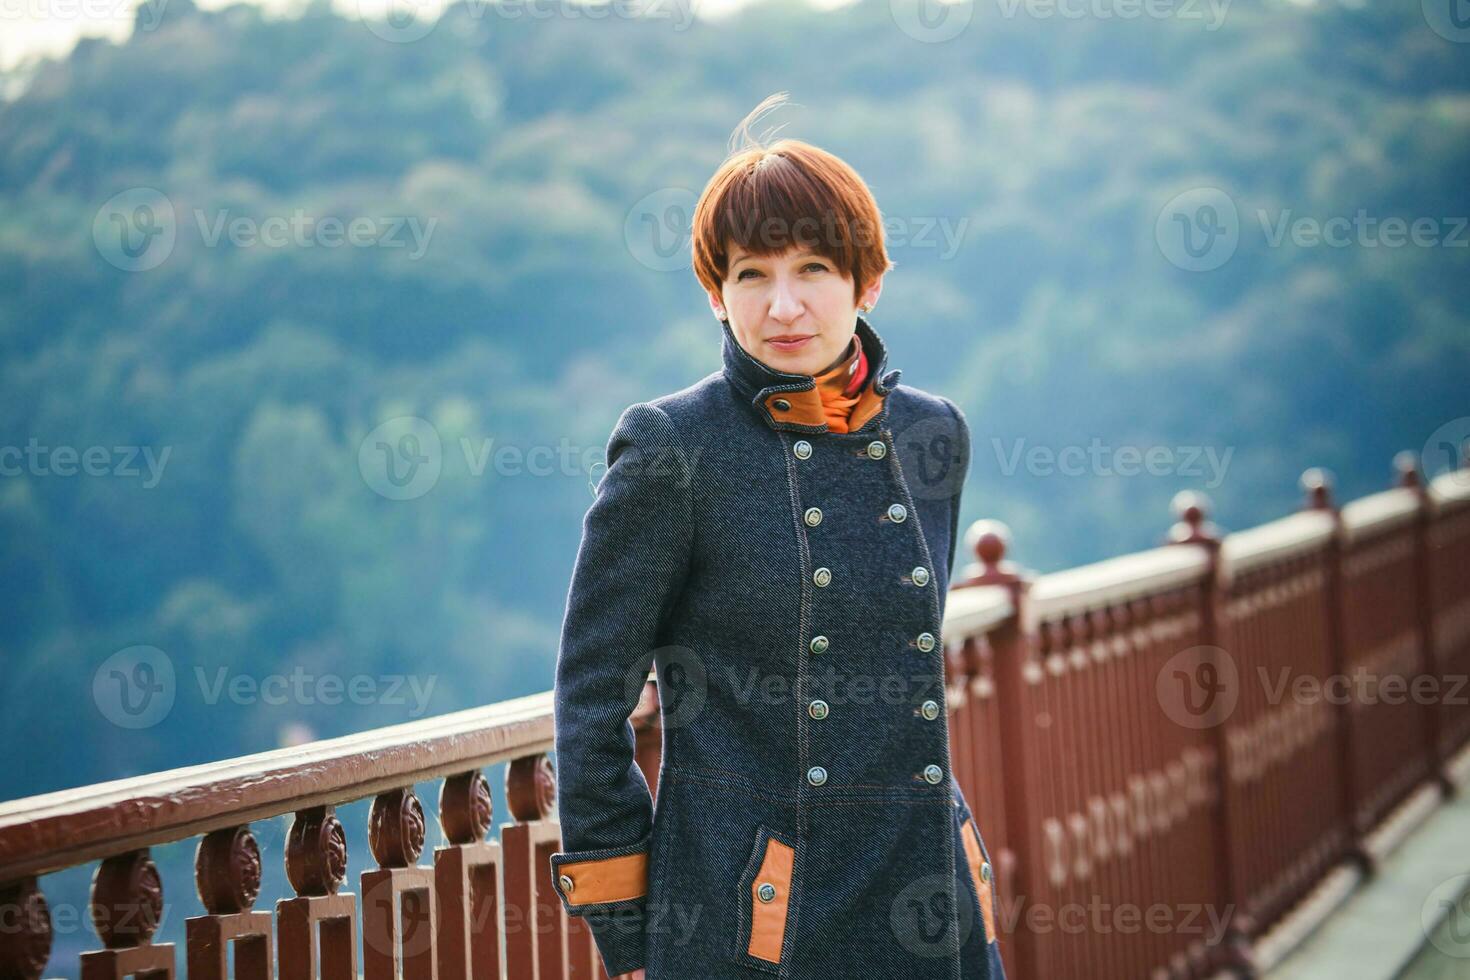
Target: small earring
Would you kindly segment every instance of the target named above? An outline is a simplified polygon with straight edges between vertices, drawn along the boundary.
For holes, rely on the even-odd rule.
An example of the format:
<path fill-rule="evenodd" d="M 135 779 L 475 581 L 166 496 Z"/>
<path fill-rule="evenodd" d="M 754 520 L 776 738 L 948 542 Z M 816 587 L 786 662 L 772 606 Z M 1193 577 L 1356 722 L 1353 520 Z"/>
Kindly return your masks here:
<path fill-rule="evenodd" d="M 859 309 L 862 313 L 866 314 L 871 312 L 873 308 L 871 304 L 865 304 L 867 303 L 861 305 Z"/>

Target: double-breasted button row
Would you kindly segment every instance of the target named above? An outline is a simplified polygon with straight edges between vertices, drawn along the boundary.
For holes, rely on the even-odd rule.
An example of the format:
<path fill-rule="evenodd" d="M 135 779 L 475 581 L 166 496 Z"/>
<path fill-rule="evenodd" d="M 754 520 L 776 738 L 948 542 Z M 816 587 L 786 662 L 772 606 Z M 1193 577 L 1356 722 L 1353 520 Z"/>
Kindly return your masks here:
<path fill-rule="evenodd" d="M 871 441 L 855 454 L 874 459 L 883 459 L 887 453 L 887 445 L 879 439 Z M 793 452 L 796 457 L 803 460 L 808 459 L 812 456 L 813 450 L 812 442 L 805 439 L 799 439 L 793 443 Z M 786 410 L 790 405 L 784 400 L 776 400 L 772 404 L 780 410 Z"/>
<path fill-rule="evenodd" d="M 830 705 L 821 698 L 808 702 L 807 710 L 810 717 L 818 721 L 826 719 L 830 713 Z M 889 505 L 883 517 L 895 524 L 907 521 L 908 509 L 903 503 L 896 502 Z M 887 445 L 882 439 L 876 439 L 869 442 L 861 453 L 872 459 L 884 459 L 887 454 Z M 814 451 L 812 443 L 805 438 L 793 442 L 792 451 L 796 458 L 803 460 L 810 459 Z M 828 773 L 824 767 L 817 765 L 807 769 L 807 782 L 814 787 L 827 783 Z M 935 721 L 943 710 L 937 701 L 930 699 L 921 704 L 920 713 L 925 720 Z M 833 573 L 829 567 L 822 566 L 813 570 L 812 579 L 817 587 L 824 588 L 831 584 Z M 930 579 L 928 568 L 917 566 L 904 578 L 921 587 L 927 585 Z M 805 509 L 803 519 L 808 528 L 820 525 L 824 515 L 820 507 L 812 506 Z M 830 639 L 824 635 L 815 635 L 809 642 L 809 650 L 815 654 L 825 653 L 830 647 Z M 937 784 L 945 777 L 940 766 L 932 764 L 925 767 L 921 775 L 928 783 Z M 936 642 L 935 636 L 927 631 L 919 634 L 915 642 L 921 651 L 928 652 L 934 649 Z M 774 900 L 776 893 L 774 886 L 763 882 L 756 891 L 762 902 Z M 782 411 L 790 406 L 777 399 L 773 404 Z"/>

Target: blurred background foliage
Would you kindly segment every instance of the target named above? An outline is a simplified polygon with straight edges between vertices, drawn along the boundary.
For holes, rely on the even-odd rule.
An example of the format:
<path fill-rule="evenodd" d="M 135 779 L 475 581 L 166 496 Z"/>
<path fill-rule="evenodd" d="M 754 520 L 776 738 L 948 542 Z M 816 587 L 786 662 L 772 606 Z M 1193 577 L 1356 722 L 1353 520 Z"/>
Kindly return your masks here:
<path fill-rule="evenodd" d="M 1417 3 L 1234 2 L 1215 30 L 1204 19 L 1007 16 L 1005 3 L 984 2 L 959 38 L 924 44 L 899 30 L 887 1 L 822 12 L 774 1 L 680 31 L 670 19 L 503 18 L 487 3 L 453 5 L 423 39 L 394 44 L 323 4 L 281 19 L 244 4 L 211 11 L 168 0 L 161 21 L 120 44 L 84 40 L 70 56 L 12 71 L 0 112 L 0 446 L 145 447 L 168 456 L 161 477 L 16 474 L 0 478 L 1 730 L 7 745 L 0 799 L 194 763 L 464 708 L 549 688 L 569 576 L 606 435 L 625 405 L 683 387 L 719 367 L 719 329 L 690 270 L 650 269 L 624 235 L 630 209 L 659 190 L 699 191 L 722 158 L 732 126 L 767 93 L 787 89 L 796 103 L 765 121 L 842 155 L 864 175 L 889 218 L 963 227 L 958 246 L 904 242 L 873 318 L 906 382 L 951 396 L 967 411 L 975 446 L 963 517 L 1007 520 L 1020 562 L 1047 571 L 1157 544 L 1177 489 L 1207 489 L 1226 528 L 1244 527 L 1294 510 L 1303 467 L 1331 467 L 1344 499 L 1388 486 L 1391 456 L 1469 411 L 1470 279 L 1463 228 L 1459 247 L 1273 247 L 1257 216 L 1400 216 L 1445 222 L 1470 211 L 1470 50 L 1429 30 Z M 195 218 L 290 216 L 432 220 L 427 249 L 209 244 Z M 410 675 L 434 682 L 428 704 L 208 703 L 198 679 L 240 674 Z M 1154 221 L 1173 195 L 1198 186 L 1223 188 L 1240 208 L 1240 248 L 1219 270 L 1189 273 L 1164 259 Z M 165 720 L 139 731 L 116 728 L 93 703 L 93 674 L 113 652 L 138 643 L 164 650 L 178 674 L 178 698 Z M 1228 464 L 1223 474 L 1051 476 L 1007 465 L 1017 450 L 1090 445 L 1209 449 Z M 176 247 L 159 267 L 130 273 L 103 259 L 93 221 L 112 196 L 140 186 L 164 193 L 178 214 Z M 376 492 L 358 464 L 362 440 L 386 419 L 428 418 L 442 439 L 442 473 L 429 493 L 399 501 Z M 571 446 L 576 464 L 539 477 L 473 465 L 488 440 L 495 447 Z"/>

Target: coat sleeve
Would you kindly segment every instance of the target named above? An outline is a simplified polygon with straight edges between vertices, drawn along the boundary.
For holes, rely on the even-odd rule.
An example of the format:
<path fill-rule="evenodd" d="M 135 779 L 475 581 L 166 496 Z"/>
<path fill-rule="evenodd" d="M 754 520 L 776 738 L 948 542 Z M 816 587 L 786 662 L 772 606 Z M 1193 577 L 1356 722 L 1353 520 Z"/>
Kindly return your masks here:
<path fill-rule="evenodd" d="M 582 539 L 573 572 L 557 658 L 554 695 L 555 741 L 561 847 L 550 859 L 553 883 L 568 913 L 585 917 L 610 977 L 645 967 L 648 854 L 652 825 L 652 797 L 635 759 L 635 738 L 630 720 L 653 661 L 665 615 L 685 580 L 691 549 L 690 465 L 667 413 L 647 403 L 635 403 L 622 412 L 607 445 L 607 468 L 584 519 Z"/>
<path fill-rule="evenodd" d="M 954 490 L 951 500 L 950 527 L 949 574 L 953 576 L 955 557 L 958 543 L 962 535 L 960 527 L 960 512 L 963 489 L 968 476 L 972 453 L 970 429 L 966 417 L 961 409 L 950 399 L 940 396 L 955 418 L 957 427 L 958 452 L 957 458 L 958 473 L 952 485 Z"/>

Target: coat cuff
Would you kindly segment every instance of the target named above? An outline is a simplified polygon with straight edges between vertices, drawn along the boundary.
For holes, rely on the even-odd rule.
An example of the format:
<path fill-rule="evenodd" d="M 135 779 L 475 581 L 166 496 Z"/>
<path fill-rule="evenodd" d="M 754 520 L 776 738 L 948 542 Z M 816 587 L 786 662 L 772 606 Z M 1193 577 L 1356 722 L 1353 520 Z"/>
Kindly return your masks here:
<path fill-rule="evenodd" d="M 646 910 L 648 850 L 649 837 L 634 844 L 610 848 L 571 852 L 555 852 L 550 859 L 553 884 L 568 914 L 583 917 L 595 941 L 609 976 L 617 976 L 646 966 Z"/>

